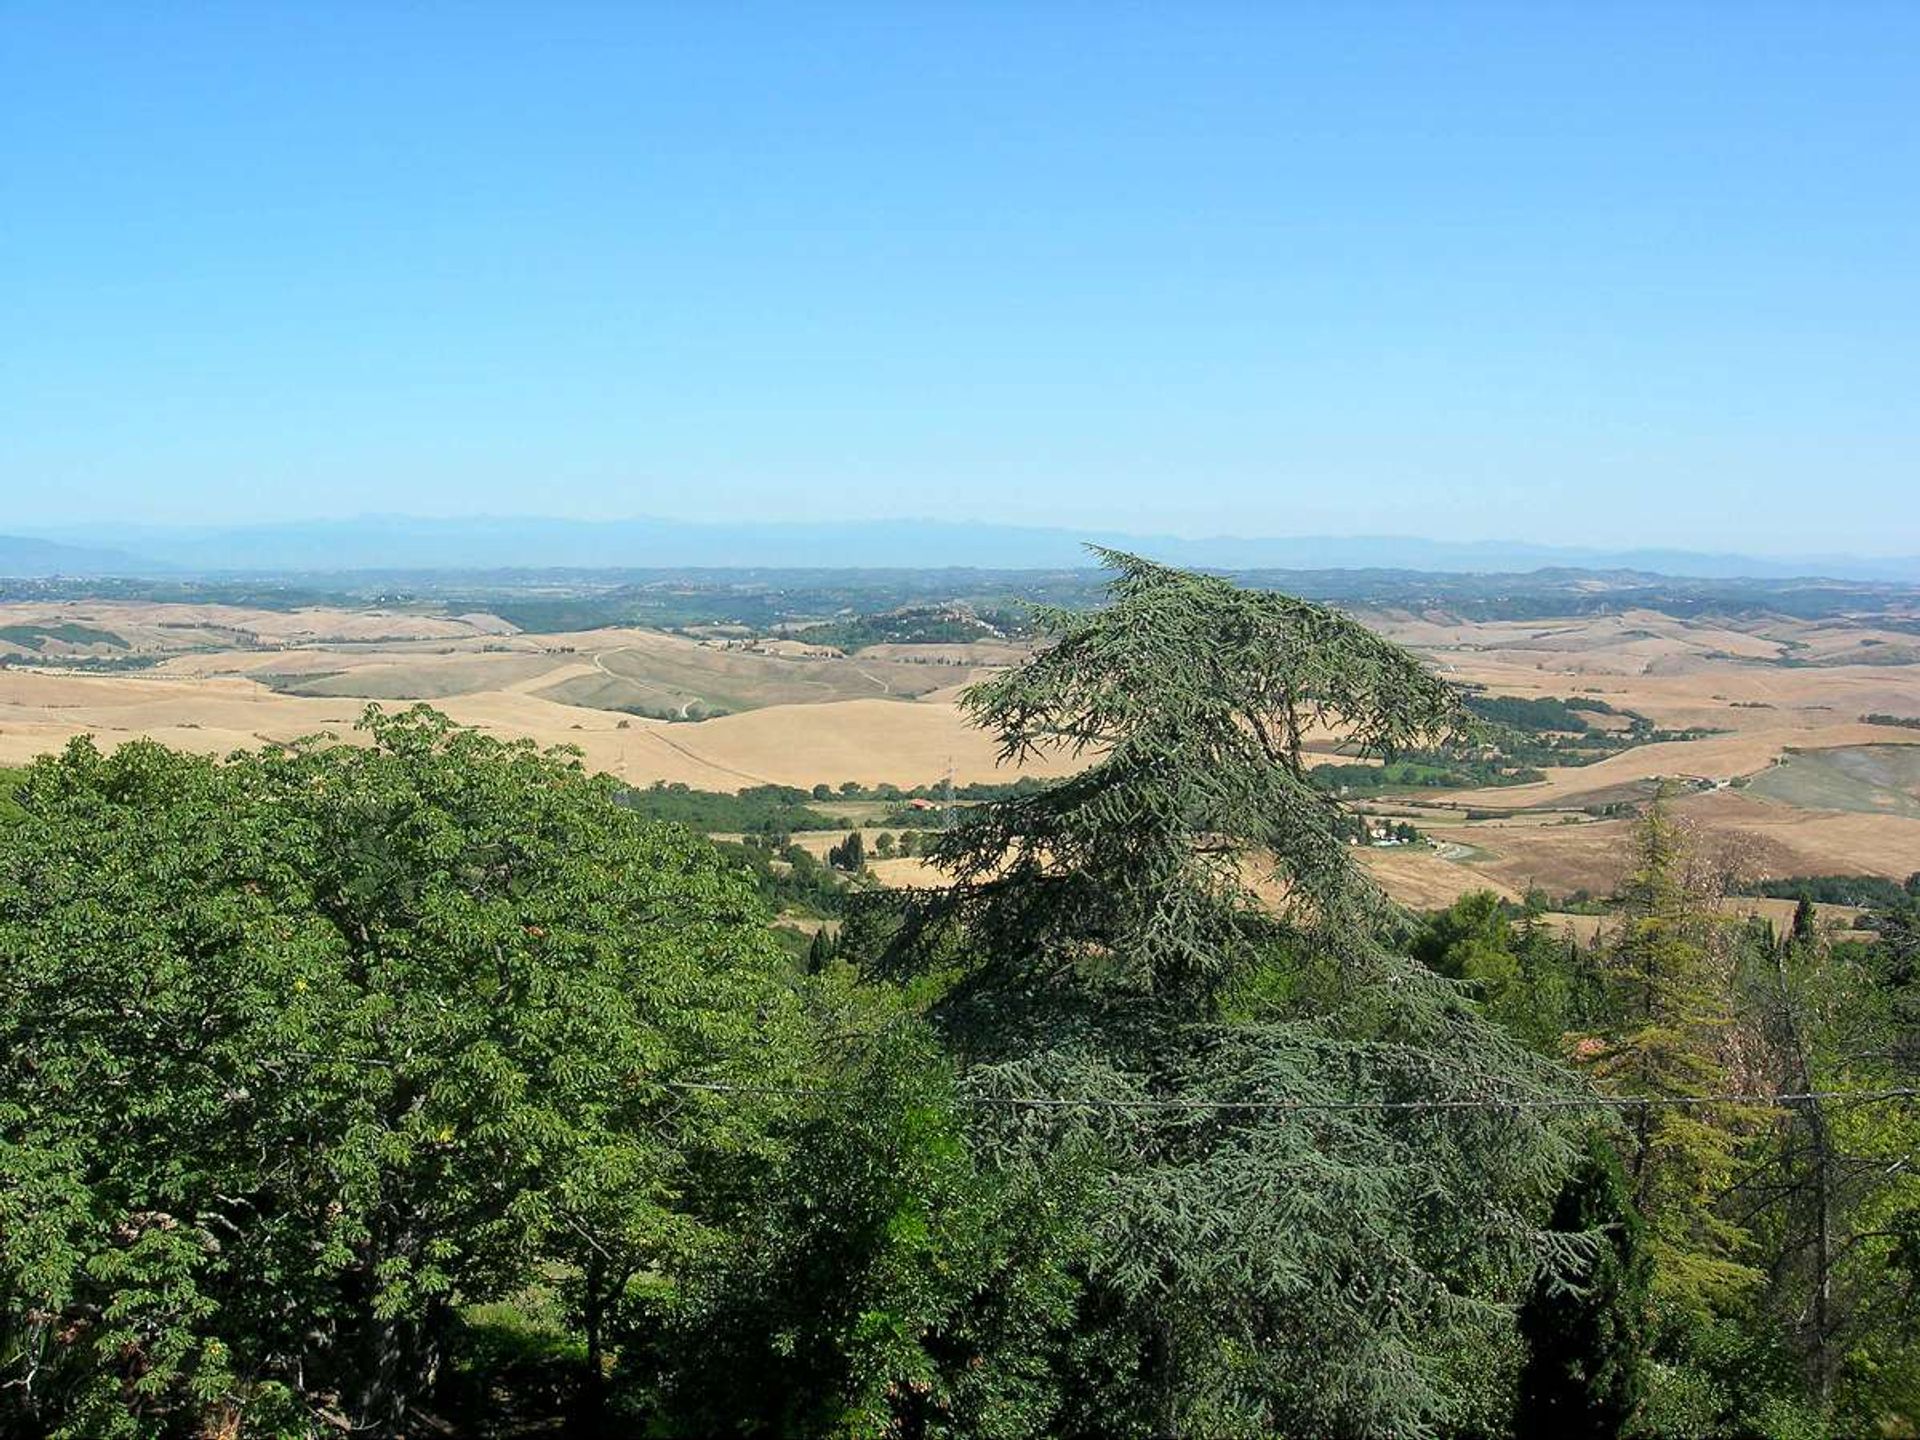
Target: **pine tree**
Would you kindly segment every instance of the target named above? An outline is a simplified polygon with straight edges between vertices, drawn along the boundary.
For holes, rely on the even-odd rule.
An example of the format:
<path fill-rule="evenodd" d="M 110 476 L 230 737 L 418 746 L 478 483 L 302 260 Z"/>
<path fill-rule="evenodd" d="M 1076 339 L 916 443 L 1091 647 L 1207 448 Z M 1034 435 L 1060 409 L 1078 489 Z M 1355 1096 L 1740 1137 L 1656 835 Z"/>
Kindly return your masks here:
<path fill-rule="evenodd" d="M 1463 989 L 1396 952 L 1403 921 L 1348 856 L 1345 814 L 1306 778 L 1302 740 L 1314 726 L 1332 727 L 1374 754 L 1439 739 L 1461 723 L 1454 692 L 1409 655 L 1329 608 L 1103 552 L 1117 573 L 1104 611 L 1039 613 L 1054 642 L 1028 664 L 970 691 L 964 704 L 1012 760 L 1059 749 L 1091 760 L 1078 774 L 1027 794 L 970 809 L 935 852 L 954 885 L 917 896 L 877 962 L 880 970 L 952 977 L 933 1013 L 977 1103 L 976 1146 L 1014 1171 L 1090 1156 L 1103 1171 L 1078 1346 L 1086 1410 L 1057 1419 L 1056 1433 L 1157 1436 L 1287 1433 L 1426 1434 L 1453 1411 L 1439 1355 L 1508 1323 L 1496 1302 L 1554 1242 L 1530 1220 L 1558 1184 L 1567 1149 L 1539 1110 L 1406 1108 L 1419 1100 L 1520 1099 L 1548 1092 L 1547 1068 L 1482 1019 Z M 1085 1100 L 1035 1111 L 1012 1101 L 1034 1095 Z"/>
<path fill-rule="evenodd" d="M 1912 1104 L 1852 1104 L 1846 1094 L 1900 1087 L 1898 991 L 1890 991 L 1857 946 L 1832 944 L 1817 934 L 1780 947 L 1749 945 L 1742 1009 L 1756 1017 L 1774 1087 L 1797 1098 L 1778 1107 L 1770 1132 L 1755 1144 L 1735 1193 L 1766 1265 L 1765 1309 L 1794 1344 L 1813 1400 L 1830 1419 L 1862 1430 L 1886 1428 L 1879 1405 L 1910 1408 L 1920 1401 L 1920 1370 L 1911 1340 L 1911 1274 L 1902 1269 L 1903 1231 L 1920 1212 L 1920 1179 L 1911 1162 L 1920 1151 L 1920 1114 Z M 1894 948 L 1884 940 L 1867 952 L 1883 964 Z"/>
<path fill-rule="evenodd" d="M 1742 1132 L 1758 1123 L 1751 1108 L 1706 1100 L 1735 1090 L 1723 1052 L 1732 1008 L 1726 922 L 1713 910 L 1709 891 L 1692 871 L 1689 846 L 1663 792 L 1650 804 L 1638 827 L 1636 864 L 1624 887 L 1621 929 L 1599 955 L 1608 1019 L 1580 1050 L 1598 1085 L 1616 1095 L 1649 1101 L 1631 1112 L 1624 1160 L 1635 1207 L 1646 1220 L 1656 1261 L 1655 1290 L 1696 1311 L 1729 1304 L 1758 1277 L 1739 1257 L 1746 1239 L 1743 1230 L 1720 1213 L 1718 1203 L 1735 1176 Z"/>

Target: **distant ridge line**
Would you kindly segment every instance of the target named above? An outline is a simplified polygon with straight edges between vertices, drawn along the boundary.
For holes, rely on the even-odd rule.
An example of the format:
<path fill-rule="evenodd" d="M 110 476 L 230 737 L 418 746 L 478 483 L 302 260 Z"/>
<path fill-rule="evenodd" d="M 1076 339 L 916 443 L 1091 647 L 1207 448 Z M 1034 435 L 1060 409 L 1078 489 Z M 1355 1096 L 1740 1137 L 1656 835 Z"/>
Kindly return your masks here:
<path fill-rule="evenodd" d="M 0 537 L 0 574 L 143 577 L 406 571 L 719 569 L 1079 569 L 1091 565 L 1085 542 L 1136 551 L 1173 564 L 1225 570 L 1382 571 L 1422 574 L 1525 575 L 1551 571 L 1681 578 L 1920 583 L 1920 557 L 1809 555 L 1762 557 L 1658 547 L 1613 549 L 1505 541 L 1447 541 L 1393 536 L 1193 537 L 935 520 L 822 521 L 717 523 L 656 519 L 588 521 L 540 517 L 365 517 L 222 527 L 111 525 L 40 527 Z"/>

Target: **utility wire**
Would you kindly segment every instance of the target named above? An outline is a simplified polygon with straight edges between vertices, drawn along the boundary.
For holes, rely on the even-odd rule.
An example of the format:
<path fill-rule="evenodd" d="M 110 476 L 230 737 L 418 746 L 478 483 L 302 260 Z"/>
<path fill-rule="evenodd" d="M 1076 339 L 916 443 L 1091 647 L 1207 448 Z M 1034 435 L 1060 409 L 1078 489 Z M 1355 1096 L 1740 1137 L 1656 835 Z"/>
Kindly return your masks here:
<path fill-rule="evenodd" d="M 1743 1105 L 1787 1107 L 1819 1101 L 1874 1103 L 1920 1098 L 1920 1087 L 1900 1087 L 1861 1091 L 1815 1091 L 1772 1094 L 1735 1093 L 1694 1096 L 1646 1096 L 1519 1097 L 1508 1099 L 1481 1097 L 1429 1100 L 1217 1100 L 1182 1098 L 1122 1098 L 960 1094 L 953 1098 L 957 1104 L 982 1108 L 1031 1109 L 1067 1109 L 1142 1112 L 1165 1111 L 1315 1113 L 1323 1112 L 1480 1111 L 1685 1108 L 1713 1105 Z M 716 1082 L 673 1081 L 666 1086 L 675 1090 L 788 1098 L 857 1098 L 857 1092 L 837 1088 L 736 1085 Z"/>

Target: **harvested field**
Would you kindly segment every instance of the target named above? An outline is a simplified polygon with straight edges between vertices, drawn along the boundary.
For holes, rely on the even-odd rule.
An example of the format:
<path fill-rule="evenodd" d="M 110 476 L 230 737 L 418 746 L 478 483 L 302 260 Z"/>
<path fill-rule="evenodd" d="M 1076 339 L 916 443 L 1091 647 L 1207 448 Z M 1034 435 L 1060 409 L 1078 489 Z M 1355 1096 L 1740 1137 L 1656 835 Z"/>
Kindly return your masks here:
<path fill-rule="evenodd" d="M 1888 737 L 1903 732 L 1855 723 L 1828 723 L 1789 728 L 1770 729 L 1643 745 L 1585 766 L 1549 770 L 1547 780 L 1525 785 L 1497 786 L 1446 794 L 1446 803 L 1462 808 L 1529 809 L 1557 806 L 1576 808 L 1639 782 L 1661 779 L 1687 779 L 1720 784 L 1764 771 L 1792 748 L 1821 749 L 1884 745 Z M 1920 730 L 1911 743 L 1920 745 Z"/>
<path fill-rule="evenodd" d="M 1403 904 L 1419 909 L 1441 908 L 1450 905 L 1462 895 L 1477 890 L 1491 890 L 1508 899 L 1519 899 L 1519 892 L 1505 882 L 1445 857 L 1431 849 L 1365 847 L 1354 850 L 1382 888 Z"/>
<path fill-rule="evenodd" d="M 820 781 L 915 786 L 939 781 L 951 768 L 957 783 L 1004 781 L 1022 773 L 999 766 L 992 744 L 950 705 L 867 700 L 763 709 L 696 724 L 673 724 L 559 704 L 536 695 L 503 690 L 449 696 L 437 702 L 452 718 L 501 736 L 578 746 L 587 764 L 639 785 L 658 779 L 710 790 L 771 783 L 808 787 Z M 323 731 L 348 732 L 364 706 L 356 699 L 281 694 L 252 680 L 237 678 L 60 675 L 11 670 L 0 673 L 0 763 L 18 764 L 62 745 L 73 735 L 91 732 L 106 746 L 144 735 L 188 751 L 218 754 Z M 1028 768 L 1034 774 L 1062 773 L 1076 767 L 1065 762 Z"/>
<path fill-rule="evenodd" d="M 400 705 L 422 698 L 495 735 L 579 746 L 586 764 L 642 785 L 659 779 L 714 790 L 764 783 L 928 785 L 952 770 L 958 783 L 1012 778 L 954 703 L 965 684 L 1028 652 L 1018 644 L 881 645 L 844 657 L 793 637 L 764 643 L 718 632 L 705 640 L 629 628 L 527 637 L 491 615 L 430 616 L 398 608 L 265 610 L 235 606 L 89 602 L 0 605 L 0 629 L 71 635 L 74 653 L 152 658 L 151 668 L 110 674 L 56 668 L 66 640 L 9 652 L 44 664 L 0 668 L 0 763 L 20 763 L 86 730 L 108 745 L 138 735 L 212 754 L 326 730 L 347 733 L 369 698 Z M 1701 739 L 1644 745 L 1586 767 L 1552 768 L 1539 784 L 1373 798 L 1368 809 L 1409 819 L 1443 843 L 1439 848 L 1360 852 L 1390 890 L 1414 905 L 1444 904 L 1468 888 L 1606 893 L 1617 883 L 1630 821 L 1579 815 L 1583 807 L 1642 801 L 1660 776 L 1746 785 L 1687 794 L 1677 803 L 1716 843 L 1739 848 L 1759 874 L 1872 873 L 1899 879 L 1920 868 L 1920 732 L 1860 724 L 1862 713 L 1920 714 L 1920 665 L 1897 663 L 1912 634 L 1863 620 L 1810 623 L 1767 617 L 1689 621 L 1640 611 L 1592 618 L 1475 624 L 1396 612 L 1363 617 L 1428 658 L 1441 674 L 1496 695 L 1599 699 L 1665 727 L 1718 730 Z M 1351 762 L 1316 735 L 1308 763 Z M 715 709 L 734 712 L 697 723 L 668 723 L 648 715 L 697 716 Z M 1593 715 L 1597 727 L 1621 729 L 1627 716 Z M 1073 763 L 1057 759 L 1036 773 L 1064 773 Z M 109 633 L 126 647 L 77 641 Z"/>
<path fill-rule="evenodd" d="M 1727 836 L 1753 845 L 1763 862 L 1759 873 L 1775 876 L 1846 873 L 1875 874 L 1898 880 L 1920 870 L 1920 820 L 1889 815 L 1807 811 L 1733 790 L 1683 798 L 1678 808 L 1707 834 Z"/>
<path fill-rule="evenodd" d="M 711 710 L 743 711 L 777 705 L 795 705 L 880 696 L 911 698 L 954 681 L 950 668 L 834 655 L 780 653 L 741 642 L 701 642 L 645 632 L 619 632 L 615 635 L 571 637 L 584 651 L 591 645 L 593 666 L 610 685 L 606 693 L 633 695 L 631 703 L 643 706 L 700 704 Z M 587 682 L 566 682 L 575 692 L 552 697 L 571 703 L 583 703 Z"/>
<path fill-rule="evenodd" d="M 1617 820 L 1577 826 L 1493 830 L 1476 824 L 1449 833 L 1449 838 L 1471 838 L 1475 854 L 1457 864 L 1482 884 L 1518 896 L 1536 885 L 1559 897 L 1582 889 L 1594 894 L 1612 893 L 1622 876 L 1632 822 Z"/>
<path fill-rule="evenodd" d="M 1790 931 L 1797 902 L 1790 900 L 1730 895 L 1719 902 L 1719 908 L 1728 915 L 1739 918 L 1758 916 L 1767 920 L 1778 934 L 1785 935 Z M 1591 944 L 1597 936 L 1611 931 L 1616 923 L 1614 917 L 1606 915 L 1547 912 L 1542 918 L 1544 923 L 1584 945 Z M 1834 935 L 1863 936 L 1871 932 L 1857 932 L 1853 927 L 1863 912 L 1851 906 L 1815 904 L 1815 920 L 1818 928 Z"/>
<path fill-rule="evenodd" d="M 921 857 L 895 857 L 880 859 L 874 858 L 874 843 L 879 833 L 887 833 L 887 827 L 853 827 L 848 829 L 860 828 L 866 846 L 868 875 L 884 887 L 893 888 L 930 887 L 945 883 L 945 876 L 930 863 Z M 830 849 L 845 839 L 847 831 L 809 832 L 794 834 L 791 842 L 823 862 Z"/>
<path fill-rule="evenodd" d="M 903 644 L 890 642 L 868 646 L 857 652 L 861 660 L 903 661 L 916 664 L 979 669 L 999 668 L 1019 663 L 1033 652 L 1030 645 L 1006 641 L 989 640 L 958 643 Z"/>
<path fill-rule="evenodd" d="M 1678 797 L 1675 810 L 1695 825 L 1704 842 L 1725 851 L 1741 872 L 1755 879 L 1824 874 L 1875 874 L 1898 880 L 1920 869 L 1920 821 L 1898 817 L 1809 812 L 1729 791 Z M 1449 838 L 1469 838 L 1479 853 L 1462 864 L 1475 872 L 1520 891 L 1537 884 L 1556 896 L 1582 889 L 1599 896 L 1613 892 L 1621 879 L 1630 853 L 1633 822 L 1626 818 L 1563 826 L 1528 827 L 1473 824 L 1446 831 Z"/>
<path fill-rule="evenodd" d="M 1758 775 L 1747 789 L 1750 795 L 1805 809 L 1830 810 L 1920 818 L 1920 746 L 1876 745 L 1796 753 Z"/>
<path fill-rule="evenodd" d="M 456 696 L 515 689 L 524 681 L 553 674 L 556 663 L 552 657 L 518 653 L 409 658 L 392 663 L 359 663 L 336 669 L 317 668 L 309 672 L 252 672 L 254 677 L 278 690 L 297 695 L 386 700 L 439 700 Z M 318 652 L 300 657 L 315 662 L 329 658 Z"/>
<path fill-rule="evenodd" d="M 933 888 L 949 883 L 948 878 L 931 864 L 917 857 L 872 861 L 868 863 L 869 872 L 883 885 L 889 888 Z"/>
<path fill-rule="evenodd" d="M 764 709 L 709 721 L 693 726 L 634 720 L 630 731 L 597 730 L 571 738 L 586 745 L 590 758 L 610 741 L 629 765 L 652 765 L 657 751 L 640 747 L 662 747 L 705 769 L 704 779 L 668 775 L 710 788 L 734 788 L 758 782 L 797 785 L 854 780 L 864 785 L 891 783 L 907 788 L 940 781 L 951 760 L 956 783 L 1006 781 L 1021 773 L 998 766 L 991 739 L 972 728 L 952 706 L 857 699 L 829 704 Z M 1068 760 L 1030 767 L 1028 773 L 1067 773 L 1078 767 Z"/>
<path fill-rule="evenodd" d="M 118 634 L 135 652 L 172 653 L 189 649 L 226 649 L 241 645 L 271 647 L 336 641 L 366 644 L 410 640 L 463 640 L 511 635 L 514 627 L 492 615 L 436 616 L 389 609 L 294 608 L 283 611 L 224 605 L 90 600 L 50 602 L 12 602 L 0 605 L 0 626 L 74 623 Z"/>

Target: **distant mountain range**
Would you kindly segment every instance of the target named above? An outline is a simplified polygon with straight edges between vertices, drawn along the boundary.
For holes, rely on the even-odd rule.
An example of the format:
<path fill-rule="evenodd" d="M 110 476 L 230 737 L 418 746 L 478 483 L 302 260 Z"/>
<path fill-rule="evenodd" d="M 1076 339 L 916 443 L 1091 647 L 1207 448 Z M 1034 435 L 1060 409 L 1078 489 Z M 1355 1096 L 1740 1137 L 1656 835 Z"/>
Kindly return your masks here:
<path fill-rule="evenodd" d="M 0 535 L 0 577 L 41 577 L 55 575 L 82 577 L 145 575 L 165 568 L 120 550 L 91 545 L 71 544 L 40 538 Z"/>
<path fill-rule="evenodd" d="M 1818 555 L 1767 558 L 1669 548 L 1609 549 L 1498 541 L 1457 542 L 1398 537 L 1189 538 L 990 524 L 902 521 L 715 524 L 651 519 L 600 522 L 531 517 L 452 519 L 365 517 L 236 527 L 73 526 L 0 537 L 0 576 L 191 576 L 386 571 L 663 568 L 925 568 L 1058 569 L 1087 565 L 1084 541 L 1128 549 L 1176 564 L 1235 570 L 1389 570 L 1463 574 L 1512 574 L 1548 568 L 1649 573 L 1710 579 L 1821 577 L 1844 580 L 1920 583 L 1920 556 L 1894 558 Z"/>

